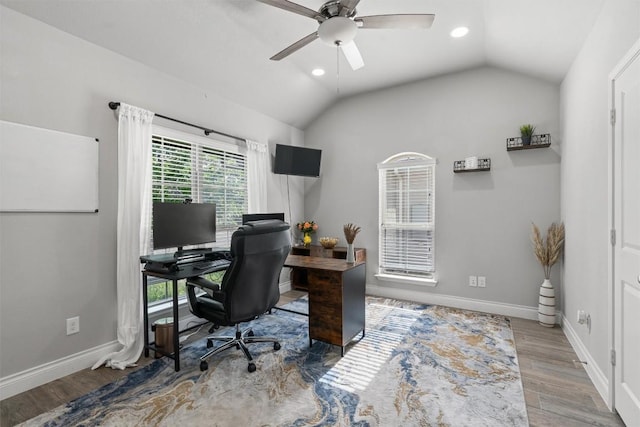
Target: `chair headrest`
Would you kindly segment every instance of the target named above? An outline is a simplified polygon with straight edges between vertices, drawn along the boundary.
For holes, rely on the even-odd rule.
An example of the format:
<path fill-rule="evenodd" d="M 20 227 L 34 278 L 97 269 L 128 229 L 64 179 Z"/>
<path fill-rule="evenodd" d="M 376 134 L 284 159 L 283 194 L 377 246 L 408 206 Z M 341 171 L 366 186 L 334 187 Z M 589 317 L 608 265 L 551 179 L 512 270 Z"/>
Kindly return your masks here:
<path fill-rule="evenodd" d="M 290 228 L 289 224 L 283 221 L 274 219 L 265 220 L 250 221 L 243 225 L 238 228 L 234 234 L 238 233 L 242 235 L 253 235 L 262 234 L 287 230 Z"/>

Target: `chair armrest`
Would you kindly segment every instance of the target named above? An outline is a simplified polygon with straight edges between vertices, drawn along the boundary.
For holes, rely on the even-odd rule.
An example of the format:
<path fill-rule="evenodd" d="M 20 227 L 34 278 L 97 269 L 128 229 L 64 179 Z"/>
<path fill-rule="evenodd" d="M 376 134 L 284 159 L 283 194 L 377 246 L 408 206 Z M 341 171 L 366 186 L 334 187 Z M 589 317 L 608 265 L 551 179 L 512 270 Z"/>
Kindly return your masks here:
<path fill-rule="evenodd" d="M 205 289 L 216 292 L 220 290 L 220 285 L 211 281 L 200 276 L 187 279 L 187 285 L 201 287 L 199 288 Z"/>

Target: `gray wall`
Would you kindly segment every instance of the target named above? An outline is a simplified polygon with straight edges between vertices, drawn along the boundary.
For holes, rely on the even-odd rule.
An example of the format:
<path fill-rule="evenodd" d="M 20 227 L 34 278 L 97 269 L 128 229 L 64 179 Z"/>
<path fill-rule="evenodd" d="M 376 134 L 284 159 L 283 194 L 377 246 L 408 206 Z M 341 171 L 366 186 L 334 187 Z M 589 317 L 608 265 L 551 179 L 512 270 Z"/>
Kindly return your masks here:
<path fill-rule="evenodd" d="M 30 213 L 0 213 L 0 378 L 111 342 L 116 339 L 117 307 L 115 277 L 116 269 L 117 157 L 117 120 L 106 104 L 112 100 L 121 101 L 196 123 L 270 144 L 272 154 L 275 142 L 303 144 L 303 132 L 256 112 L 229 102 L 217 96 L 0 6 L 0 27 L 2 60 L 0 79 L 2 89 L 0 119 L 9 121 L 99 138 L 100 210 L 98 214 Z M 286 189 L 282 176 L 270 175 L 269 210 L 286 211 Z M 302 216 L 302 182 L 297 179 L 292 187 L 292 208 L 294 217 Z M 80 316 L 80 334 L 65 335 L 65 318 Z"/>
<path fill-rule="evenodd" d="M 629 0 L 606 1 L 597 22 L 563 82 L 561 88 L 561 119 L 563 140 L 562 185 L 562 215 L 566 225 L 566 236 L 564 270 L 564 310 L 566 318 L 604 375 L 608 375 L 610 340 L 609 321 L 612 315 L 607 303 L 609 297 L 607 264 L 610 224 L 608 220 L 609 205 L 608 198 L 608 165 L 609 109 L 611 104 L 608 96 L 609 84 L 609 74 L 622 57 L 640 36 L 640 2 Z M 576 323 L 576 310 L 584 310 L 591 315 L 591 331 L 585 326 Z"/>
<path fill-rule="evenodd" d="M 342 225 L 351 221 L 363 227 L 355 245 L 367 248 L 367 284 L 398 289 L 407 289 L 537 308 L 538 288 L 545 276 L 533 255 L 529 238 L 531 220 L 545 228 L 552 222 L 560 220 L 560 157 L 557 151 L 561 142 L 558 132 L 559 87 L 514 73 L 492 68 L 482 68 L 387 89 L 346 99 L 326 111 L 305 130 L 306 146 L 323 149 L 322 176 L 306 189 L 305 206 L 307 217 L 320 222 L 319 236 L 331 235 L 343 238 Z M 439 284 L 434 288 L 384 283 L 375 278 L 378 256 L 378 178 L 376 165 L 396 152 L 415 151 L 437 158 L 436 187 L 436 262 Z M 519 124 L 533 123 L 541 133 L 551 133 L 553 140 L 552 148 L 506 152 L 506 137 L 519 136 Z M 453 162 L 473 155 L 492 158 L 491 172 L 453 174 Z M 487 288 L 468 287 L 468 275 L 487 276 Z M 559 286 L 559 268 L 555 266 L 552 279 Z"/>

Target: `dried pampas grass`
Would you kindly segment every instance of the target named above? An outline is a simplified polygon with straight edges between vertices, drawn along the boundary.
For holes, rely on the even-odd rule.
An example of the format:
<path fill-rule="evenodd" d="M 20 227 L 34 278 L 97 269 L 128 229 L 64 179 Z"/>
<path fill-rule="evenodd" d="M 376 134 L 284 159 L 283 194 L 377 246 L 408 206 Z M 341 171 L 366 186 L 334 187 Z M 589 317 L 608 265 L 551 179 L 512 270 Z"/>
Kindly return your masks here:
<path fill-rule="evenodd" d="M 550 279 L 550 272 L 551 268 L 558 260 L 563 246 L 565 235 L 564 225 L 562 223 L 558 224 L 554 222 L 552 223 L 547 231 L 546 239 L 542 238 L 540 231 L 536 225 L 532 222 L 532 230 L 531 239 L 533 244 L 534 254 L 542 266 L 545 274 L 545 279 Z"/>
<path fill-rule="evenodd" d="M 355 239 L 356 235 L 360 232 L 360 227 L 358 227 L 353 224 L 349 223 L 344 225 L 344 232 L 347 243 L 352 244 Z"/>

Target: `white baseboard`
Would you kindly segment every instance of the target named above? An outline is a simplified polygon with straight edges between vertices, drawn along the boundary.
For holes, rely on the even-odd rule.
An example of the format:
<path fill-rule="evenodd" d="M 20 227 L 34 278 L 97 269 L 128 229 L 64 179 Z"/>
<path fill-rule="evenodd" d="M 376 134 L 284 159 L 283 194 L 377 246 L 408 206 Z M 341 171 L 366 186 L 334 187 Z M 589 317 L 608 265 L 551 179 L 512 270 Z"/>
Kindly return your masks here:
<path fill-rule="evenodd" d="M 281 294 L 289 291 L 292 290 L 291 281 L 286 281 L 288 282 L 282 282 L 279 284 L 280 292 Z"/>
<path fill-rule="evenodd" d="M 580 360 L 587 363 L 583 364 L 588 375 L 594 385 L 608 407 L 612 411 L 609 395 L 609 382 L 607 376 L 600 368 L 580 339 L 578 335 L 566 318 L 563 318 L 562 328 L 569 342 Z"/>
<path fill-rule="evenodd" d="M 105 355 L 119 350 L 121 346 L 116 340 L 57 360 L 4 377 L 0 379 L 0 399 L 4 399 L 66 376 L 86 368 L 90 368 L 97 360 Z"/>
<path fill-rule="evenodd" d="M 368 295 L 412 301 L 420 303 L 439 305 L 469 310 L 528 319 L 537 320 L 538 310 L 537 306 L 533 307 L 474 299 L 448 295 L 436 294 L 429 292 L 425 292 L 367 284 L 366 291 Z"/>

